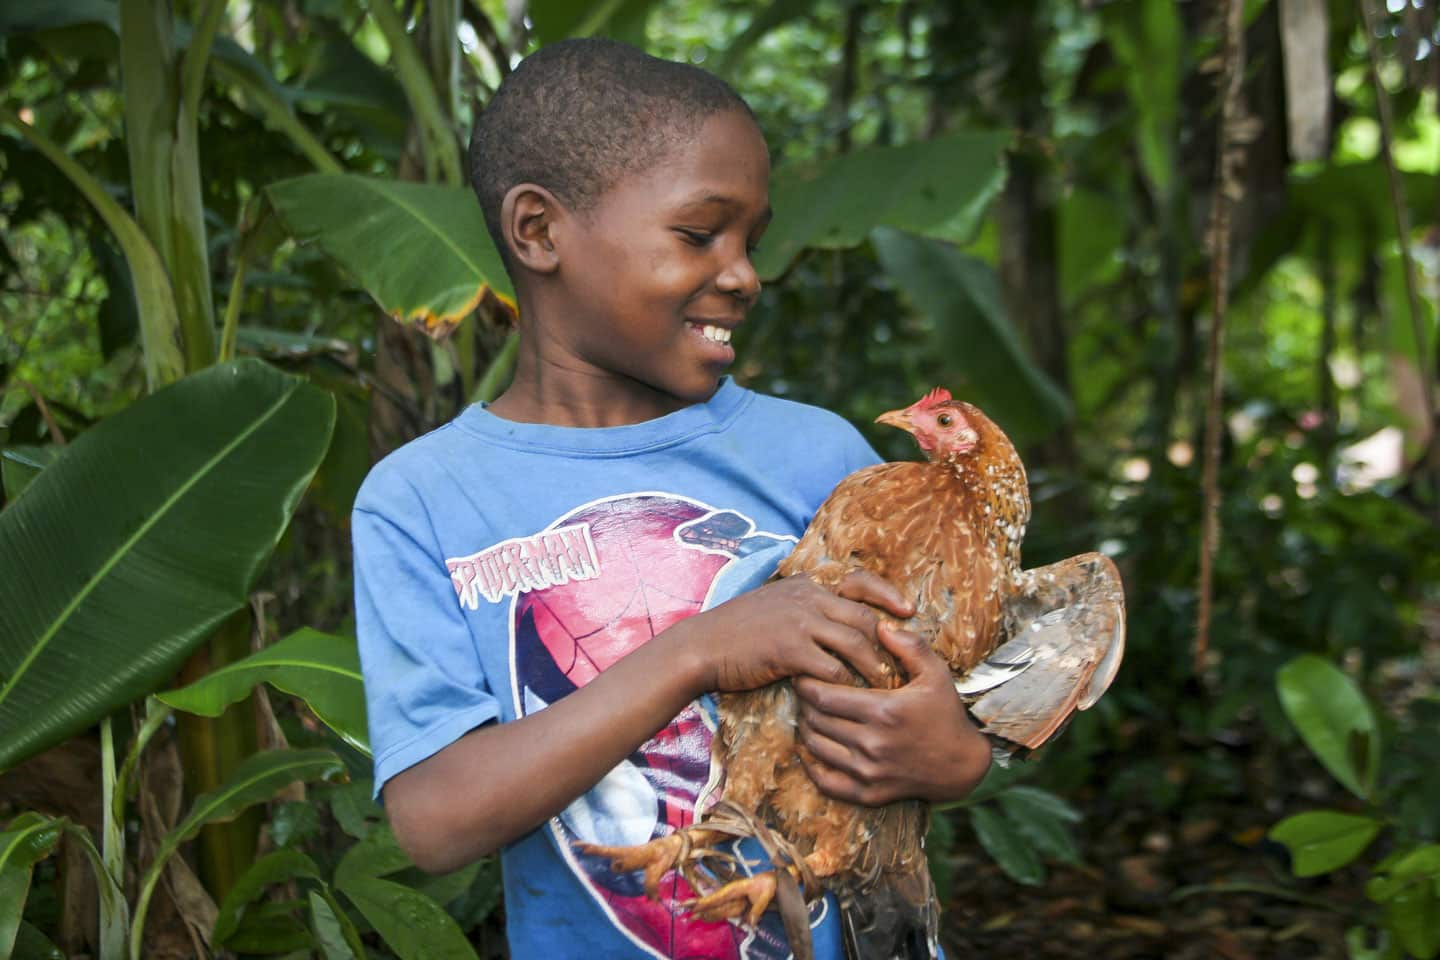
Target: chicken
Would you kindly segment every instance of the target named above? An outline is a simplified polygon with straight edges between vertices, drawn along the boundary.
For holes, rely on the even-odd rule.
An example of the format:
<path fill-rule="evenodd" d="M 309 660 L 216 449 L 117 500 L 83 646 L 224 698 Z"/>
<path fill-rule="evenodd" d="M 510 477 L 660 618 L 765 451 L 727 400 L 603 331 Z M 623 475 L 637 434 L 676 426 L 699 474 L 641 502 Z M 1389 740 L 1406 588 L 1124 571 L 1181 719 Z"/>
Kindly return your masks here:
<path fill-rule="evenodd" d="M 852 570 L 866 569 L 896 584 L 914 603 L 916 613 L 901 625 L 926 637 L 956 676 L 956 688 L 999 753 L 1036 749 L 1059 731 L 1075 710 L 1091 707 L 1112 681 L 1124 652 L 1124 604 L 1119 575 L 1108 558 L 1092 552 L 1027 572 L 1020 567 L 1020 545 L 1031 512 L 1025 470 L 1007 436 L 979 410 L 938 388 L 908 408 L 883 414 L 877 421 L 912 432 L 927 460 L 882 464 L 857 471 L 838 484 L 776 576 L 805 575 L 832 589 Z M 703 895 L 687 906 L 702 919 L 741 918 L 753 925 L 773 902 L 778 907 L 796 960 L 812 956 L 804 903 L 831 889 L 841 904 L 846 953 L 851 960 L 936 957 L 938 913 L 923 846 L 930 811 L 923 801 L 900 801 L 881 807 L 856 806 L 824 796 L 807 776 L 796 734 L 797 696 L 788 680 L 755 690 L 718 696 L 719 732 L 714 745 L 724 769 L 724 798 L 688 829 L 632 848 L 585 847 L 586 851 L 612 858 L 614 870 L 642 870 L 651 895 L 664 874 L 678 868 Z M 751 877 L 737 876 L 716 844 L 736 836 L 756 836 L 777 868 Z M 895 666 L 893 686 L 905 680 Z"/>

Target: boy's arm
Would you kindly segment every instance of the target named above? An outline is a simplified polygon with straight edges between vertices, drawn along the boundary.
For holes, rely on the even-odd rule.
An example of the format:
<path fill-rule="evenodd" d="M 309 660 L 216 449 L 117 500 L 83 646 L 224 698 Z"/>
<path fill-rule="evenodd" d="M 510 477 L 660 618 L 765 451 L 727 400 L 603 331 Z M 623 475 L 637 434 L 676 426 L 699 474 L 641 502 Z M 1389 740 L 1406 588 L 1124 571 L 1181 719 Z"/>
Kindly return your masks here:
<path fill-rule="evenodd" d="M 519 838 L 568 806 L 704 691 L 746 690 L 798 673 L 839 684 L 848 681 L 847 661 L 874 683 L 882 679 L 882 666 L 871 645 L 876 635 L 876 617 L 864 603 L 876 604 L 901 617 L 912 613 L 894 587 L 869 574 L 851 574 L 835 595 L 802 577 L 780 580 L 680 622 L 599 674 L 594 680 L 539 712 L 506 724 L 491 724 L 471 732 L 387 781 L 383 794 L 396 837 L 419 867 L 436 872 L 454 869 Z"/>
<path fill-rule="evenodd" d="M 800 700 L 799 735 L 814 757 L 806 769 L 825 794 L 854 803 L 876 806 L 908 797 L 940 802 L 962 799 L 978 785 L 989 769 L 992 753 L 988 739 L 976 729 L 955 689 L 947 663 L 918 635 L 887 624 L 878 630 L 878 638 L 895 657 L 911 680 L 896 689 L 864 689 L 807 677 L 797 678 L 795 685 Z"/>

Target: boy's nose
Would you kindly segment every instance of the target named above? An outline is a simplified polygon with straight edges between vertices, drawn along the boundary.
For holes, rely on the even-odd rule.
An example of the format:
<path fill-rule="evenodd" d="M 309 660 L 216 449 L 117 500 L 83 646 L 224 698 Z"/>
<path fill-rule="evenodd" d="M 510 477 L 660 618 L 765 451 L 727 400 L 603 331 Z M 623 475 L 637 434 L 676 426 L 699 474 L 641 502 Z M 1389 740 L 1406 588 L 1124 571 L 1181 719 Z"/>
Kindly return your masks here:
<path fill-rule="evenodd" d="M 743 255 L 731 263 L 717 278 L 717 287 L 723 292 L 727 292 L 744 301 L 747 307 L 755 301 L 761 288 L 761 283 L 748 255 Z"/>

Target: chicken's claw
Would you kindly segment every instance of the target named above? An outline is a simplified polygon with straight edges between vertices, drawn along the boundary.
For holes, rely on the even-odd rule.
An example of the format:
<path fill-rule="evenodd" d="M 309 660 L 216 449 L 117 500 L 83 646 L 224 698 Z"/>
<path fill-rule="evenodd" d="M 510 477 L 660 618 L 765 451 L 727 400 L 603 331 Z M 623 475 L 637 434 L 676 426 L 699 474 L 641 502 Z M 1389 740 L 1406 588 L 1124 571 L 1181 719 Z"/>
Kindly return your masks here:
<path fill-rule="evenodd" d="M 687 831 L 681 830 L 643 844 L 631 846 L 605 846 L 581 842 L 574 844 L 577 850 L 590 855 L 610 858 L 612 869 L 619 874 L 644 870 L 644 889 L 650 898 L 657 899 L 659 885 L 664 876 L 691 855 L 691 839 Z"/>
<path fill-rule="evenodd" d="M 734 880 L 706 895 L 686 902 L 681 905 L 700 919 L 713 921 L 739 918 L 743 915 L 752 927 L 757 925 L 776 894 L 777 882 L 774 871 L 766 871 L 752 876 Z"/>

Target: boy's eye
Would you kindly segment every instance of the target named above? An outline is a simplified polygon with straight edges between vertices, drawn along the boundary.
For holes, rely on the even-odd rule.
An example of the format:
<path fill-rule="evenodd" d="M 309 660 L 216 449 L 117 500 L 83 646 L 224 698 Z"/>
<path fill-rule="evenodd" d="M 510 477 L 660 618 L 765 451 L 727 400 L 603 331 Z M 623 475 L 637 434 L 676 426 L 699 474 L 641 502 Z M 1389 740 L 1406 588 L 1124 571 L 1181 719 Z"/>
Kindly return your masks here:
<path fill-rule="evenodd" d="M 677 232 L 690 244 L 699 247 L 708 246 L 713 239 L 714 235 L 703 231 L 692 230 L 683 228 L 677 228 Z"/>

